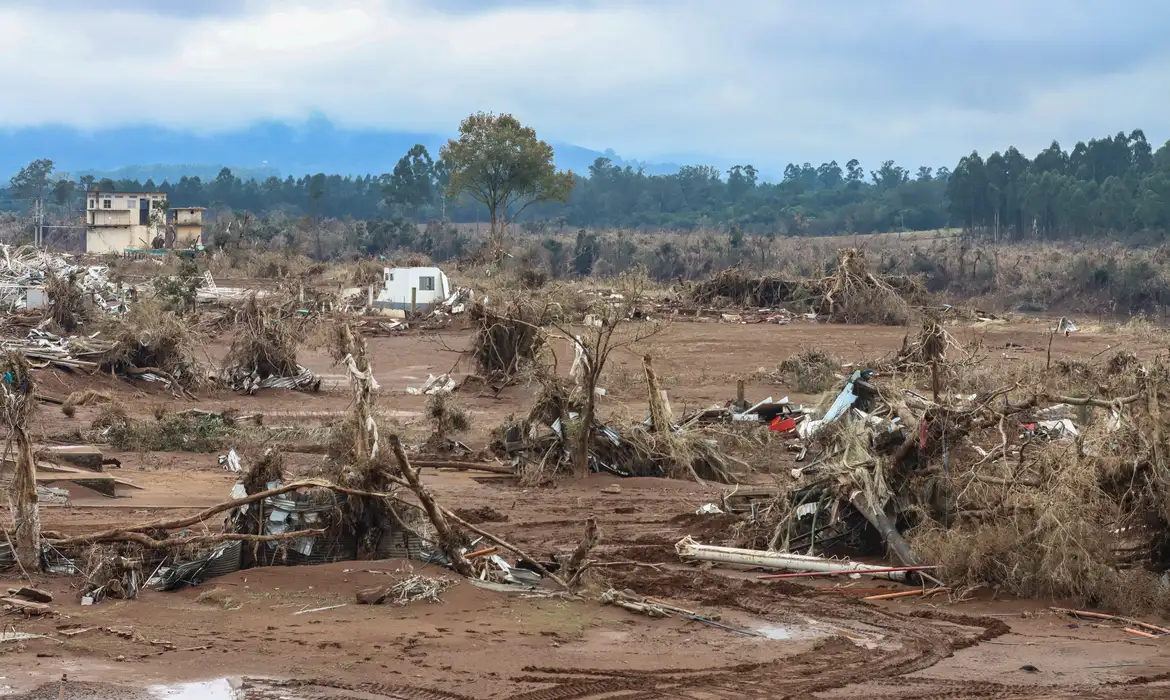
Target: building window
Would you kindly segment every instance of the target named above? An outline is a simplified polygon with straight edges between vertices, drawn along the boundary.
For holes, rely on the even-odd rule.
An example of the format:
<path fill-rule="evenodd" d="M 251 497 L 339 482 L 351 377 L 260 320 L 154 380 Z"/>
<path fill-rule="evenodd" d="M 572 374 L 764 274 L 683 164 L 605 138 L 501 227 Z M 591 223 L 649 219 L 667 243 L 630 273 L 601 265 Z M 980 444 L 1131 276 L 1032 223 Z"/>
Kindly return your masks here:
<path fill-rule="evenodd" d="M 105 199 L 102 201 L 103 209 L 111 209 L 112 207 L 112 200 L 108 199 Z"/>
<path fill-rule="evenodd" d="M 90 199 L 89 202 L 89 208 L 91 209 L 95 209 L 96 207 L 96 200 L 94 199 Z"/>
<path fill-rule="evenodd" d="M 134 198 L 129 198 L 127 202 L 127 209 L 137 209 L 137 200 Z"/>
<path fill-rule="evenodd" d="M 421 291 L 434 291 L 435 287 L 434 288 L 435 281 L 433 276 L 429 276 L 425 277 L 419 277 L 419 284 L 418 289 Z"/>

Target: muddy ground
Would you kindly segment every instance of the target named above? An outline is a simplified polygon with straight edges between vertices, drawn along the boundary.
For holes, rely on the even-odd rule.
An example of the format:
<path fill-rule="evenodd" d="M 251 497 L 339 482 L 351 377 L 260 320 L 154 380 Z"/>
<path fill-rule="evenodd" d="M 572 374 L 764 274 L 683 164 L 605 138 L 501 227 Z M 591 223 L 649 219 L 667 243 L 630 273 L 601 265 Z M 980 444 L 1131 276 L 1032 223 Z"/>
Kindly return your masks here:
<path fill-rule="evenodd" d="M 1049 612 L 1054 601 L 1003 600 L 984 590 L 970 600 L 862 602 L 860 596 L 900 588 L 874 580 L 804 585 L 756 580 L 758 573 L 680 566 L 672 546 L 686 534 L 712 542 L 726 523 L 692 514 L 699 505 L 717 499 L 720 488 L 679 481 L 594 477 L 526 490 L 509 477 L 445 471 L 424 474 L 426 483 L 446 506 L 476 514 L 483 527 L 539 555 L 570 549 L 579 538 L 585 517 L 596 516 L 604 536 L 598 559 L 657 563 L 656 567 L 614 566 L 597 573 L 593 591 L 609 585 L 663 598 L 765 636 L 746 636 L 717 626 L 674 618 L 654 620 L 585 600 L 516 597 L 460 582 L 444 594 L 441 604 L 357 606 L 355 592 L 388 581 L 408 567 L 438 576 L 444 573 L 414 562 L 383 561 L 245 570 L 172 593 L 145 591 L 138 600 L 81 606 L 70 578 L 35 577 L 34 583 L 53 592 L 56 617 L 3 617 L 5 629 L 52 637 L 0 643 L 0 692 L 36 697 L 229 697 L 232 691 L 262 698 L 524 698 L 546 700 L 605 698 L 1157 698 L 1170 697 L 1167 641 L 1134 637 L 1115 625 L 1077 621 Z M 807 346 L 823 347 L 847 362 L 877 359 L 900 348 L 905 328 L 794 324 L 790 326 L 678 323 L 650 343 L 658 371 L 675 413 L 732 399 L 737 379 L 746 379 L 749 398 L 790 396 L 796 402 L 813 400 L 767 380 L 765 372 Z M 225 500 L 235 479 L 205 453 L 112 453 L 123 461 L 116 473 L 138 485 L 114 500 L 75 486 L 68 506 L 44 506 L 45 529 L 82 532 L 183 514 Z M 300 361 L 328 378 L 322 393 L 205 394 L 198 403 L 177 401 L 156 385 L 44 371 L 40 390 L 58 397 L 83 386 L 109 390 L 132 415 L 147 417 L 159 406 L 265 413 L 265 424 L 319 425 L 348 407 L 349 394 L 338 371 L 320 351 L 307 351 Z M 421 413 L 426 400 L 404 391 L 454 367 L 471 334 L 459 331 L 369 339 L 370 357 L 380 386 L 379 403 L 405 434 L 418 440 L 426 430 Z M 1012 363 L 1047 358 L 1049 337 L 1045 324 L 951 328 L 959 339 L 982 338 L 989 362 Z M 476 450 L 486 445 L 490 431 L 511 413 L 525 413 L 536 389 L 519 385 L 494 396 L 459 395 L 475 422 L 463 440 Z M 645 384 L 641 380 L 641 350 L 614 355 L 602 407 L 607 415 L 638 415 L 644 411 Z M 1123 347 L 1147 356 L 1160 348 L 1157 341 L 1090 327 L 1052 343 L 1053 358 L 1090 359 Z M 100 409 L 83 407 L 71 418 L 46 405 L 35 429 L 49 440 L 86 427 Z M 286 463 L 293 473 L 311 469 L 320 456 L 290 453 Z M 0 586 L 17 585 L 20 572 L 7 572 Z M 784 451 L 777 451 L 776 470 L 786 469 Z"/>

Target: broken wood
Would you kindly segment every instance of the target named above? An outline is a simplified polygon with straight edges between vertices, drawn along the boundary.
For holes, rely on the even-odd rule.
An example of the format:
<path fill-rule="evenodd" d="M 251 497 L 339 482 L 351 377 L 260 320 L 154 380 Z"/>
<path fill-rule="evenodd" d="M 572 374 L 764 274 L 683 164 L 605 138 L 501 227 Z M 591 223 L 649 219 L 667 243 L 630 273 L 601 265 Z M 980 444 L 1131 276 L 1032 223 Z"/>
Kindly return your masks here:
<path fill-rule="evenodd" d="M 944 592 L 950 589 L 946 587 L 937 587 L 929 589 L 918 589 L 878 595 L 873 595 L 862 598 L 862 600 L 870 601 L 887 600 L 915 596 L 921 596 Z"/>
<path fill-rule="evenodd" d="M 20 588 L 8 588 L 8 595 L 29 600 L 40 603 L 51 603 L 53 599 L 52 593 L 39 589 L 26 587 Z"/>
<path fill-rule="evenodd" d="M 88 545 L 129 532 L 143 533 L 158 530 L 172 530 L 185 528 L 201 524 L 213 516 L 226 511 L 303 488 L 325 488 L 350 495 L 383 498 L 394 498 L 396 494 L 364 491 L 342 487 L 321 479 L 306 479 L 283 485 L 277 488 L 255 493 L 239 499 L 231 500 L 206 508 L 194 515 L 184 518 L 172 520 L 160 520 L 130 527 L 112 529 L 87 535 L 55 539 L 52 544 L 58 547 L 66 546 L 70 547 Z"/>
<path fill-rule="evenodd" d="M 652 431 L 663 436 L 669 433 L 670 427 L 657 378 L 652 363 L 652 357 L 648 354 L 643 356 L 643 365 L 648 387 L 648 403 L 650 412 Z"/>
<path fill-rule="evenodd" d="M 46 614 L 52 611 L 51 606 L 41 603 L 28 601 L 12 597 L 0 598 L 0 604 L 8 605 L 16 610 L 30 614 L 39 615 Z"/>
<path fill-rule="evenodd" d="M 1134 627 L 1138 627 L 1152 631 L 1161 634 L 1170 635 L 1170 629 L 1130 618 L 1088 611 L 1053 607 L 1049 609 L 1057 613 L 1070 615 L 1074 617 L 1081 617 L 1116 622 Z"/>
<path fill-rule="evenodd" d="M 436 469 L 449 469 L 461 471 L 479 471 L 491 473 L 512 475 L 516 472 L 512 466 L 498 463 L 476 462 L 468 462 L 449 460 L 427 459 L 414 459 L 411 463 L 417 469 L 429 468 Z"/>
<path fill-rule="evenodd" d="M 172 547 L 215 544 L 235 541 L 259 543 L 318 536 L 327 531 L 320 529 L 287 532 L 273 535 L 262 535 L 231 533 L 224 533 L 162 539 L 155 539 L 144 534 L 136 532 L 122 532 L 103 538 L 98 542 L 130 542 L 139 544 L 150 549 L 163 549 Z M 67 546 L 58 540 L 45 540 L 56 547 Z"/>
<path fill-rule="evenodd" d="M 600 532 L 598 528 L 596 518 L 590 516 L 586 522 L 585 532 L 582 539 L 574 551 L 566 567 L 566 579 L 569 586 L 574 588 L 579 585 L 580 579 L 586 568 L 587 558 L 592 550 L 598 543 L 600 539 Z"/>
<path fill-rule="evenodd" d="M 403 448 L 401 441 L 397 435 L 390 435 L 389 441 L 401 472 L 411 489 L 422 505 L 438 534 L 438 543 L 455 571 L 464 576 L 473 576 L 473 569 L 459 548 L 457 540 L 448 523 L 446 515 L 420 481 L 418 471 L 411 466 Z"/>

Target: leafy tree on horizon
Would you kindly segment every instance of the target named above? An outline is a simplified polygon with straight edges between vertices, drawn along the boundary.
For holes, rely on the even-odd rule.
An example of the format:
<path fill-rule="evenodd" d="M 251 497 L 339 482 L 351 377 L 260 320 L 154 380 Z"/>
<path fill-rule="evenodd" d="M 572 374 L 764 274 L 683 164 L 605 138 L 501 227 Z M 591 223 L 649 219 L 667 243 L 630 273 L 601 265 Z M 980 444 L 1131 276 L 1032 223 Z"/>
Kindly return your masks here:
<path fill-rule="evenodd" d="M 450 197 L 466 194 L 487 208 L 490 222 L 489 238 L 496 255 L 502 253 L 506 225 L 535 203 L 568 200 L 575 182 L 572 171 L 557 171 L 553 162 L 553 149 L 549 144 L 537 138 L 535 130 L 524 126 L 510 114 L 497 115 L 480 112 L 465 118 L 460 126 L 458 139 L 452 139 L 441 149 L 441 158 L 449 169 L 448 193 Z"/>

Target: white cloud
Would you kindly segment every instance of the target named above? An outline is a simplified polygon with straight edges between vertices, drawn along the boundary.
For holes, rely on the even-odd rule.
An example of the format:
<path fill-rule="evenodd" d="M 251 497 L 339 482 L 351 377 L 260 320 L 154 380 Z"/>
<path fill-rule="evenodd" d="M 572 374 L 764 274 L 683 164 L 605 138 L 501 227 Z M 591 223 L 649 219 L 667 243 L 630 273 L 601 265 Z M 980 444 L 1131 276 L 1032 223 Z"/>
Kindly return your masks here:
<path fill-rule="evenodd" d="M 0 0 L 0 126 L 66 124 L 90 128 L 142 122 L 206 131 L 237 128 L 261 119 L 299 120 L 319 112 L 340 125 L 446 133 L 472 110 L 511 111 L 546 137 L 647 159 L 671 152 L 769 164 L 859 157 L 867 166 L 889 156 L 909 165 L 949 163 L 974 147 L 986 151 L 1015 143 L 1027 153 L 1056 138 L 1066 142 L 1142 126 L 1152 138 L 1170 103 L 1170 55 L 1153 30 L 1170 12 L 1142 0 L 1106 4 L 1074 0 L 1015 3 L 1002 0 L 967 6 L 923 0 L 821 3 L 786 0 L 581 0 L 560 3 L 397 0 L 269 0 L 191 5 L 186 13 L 150 0 L 32 5 Z"/>

